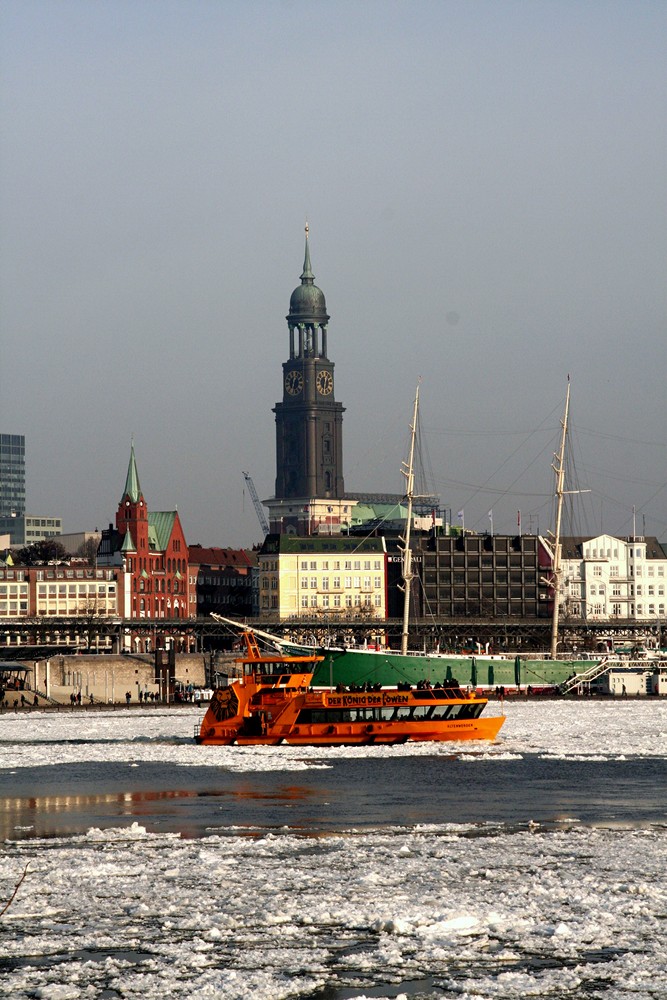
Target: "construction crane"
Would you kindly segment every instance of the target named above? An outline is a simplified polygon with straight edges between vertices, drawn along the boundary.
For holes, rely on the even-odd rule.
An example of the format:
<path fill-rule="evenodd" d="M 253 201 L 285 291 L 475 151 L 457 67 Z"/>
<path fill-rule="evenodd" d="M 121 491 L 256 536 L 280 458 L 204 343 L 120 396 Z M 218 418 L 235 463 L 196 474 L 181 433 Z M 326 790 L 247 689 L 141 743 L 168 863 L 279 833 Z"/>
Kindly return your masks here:
<path fill-rule="evenodd" d="M 268 522 L 254 485 L 253 481 L 248 472 L 242 471 L 245 480 L 252 499 L 255 510 L 262 529 L 265 535 L 269 534 L 270 530 Z"/>

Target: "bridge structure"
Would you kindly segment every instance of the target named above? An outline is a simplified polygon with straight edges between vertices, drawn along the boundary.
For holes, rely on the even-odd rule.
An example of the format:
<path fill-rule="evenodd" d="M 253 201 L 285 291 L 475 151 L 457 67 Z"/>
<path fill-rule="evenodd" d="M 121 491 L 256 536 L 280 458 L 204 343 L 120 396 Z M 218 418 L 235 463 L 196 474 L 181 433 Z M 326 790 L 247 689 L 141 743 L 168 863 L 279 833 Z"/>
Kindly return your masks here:
<path fill-rule="evenodd" d="M 50 655 L 100 650 L 117 652 L 134 649 L 137 641 L 145 651 L 168 647 L 184 653 L 230 647 L 239 630 L 213 618 L 176 619 L 129 619 L 107 618 L 83 619 L 79 616 L 70 618 L 46 618 L 0 619 L 0 658 L 5 659 L 41 659 Z M 430 650 L 512 651 L 527 652 L 548 650 L 552 624 L 549 619 L 529 619 L 474 617 L 444 619 L 424 616 L 410 623 L 410 648 Z M 267 617 L 239 619 L 237 624 L 308 642 L 330 644 L 370 642 L 399 648 L 403 624 L 402 619 L 342 618 L 318 616 L 279 620 Z M 634 648 L 646 645 L 667 648 L 667 622 L 645 622 L 614 621 L 594 623 L 573 619 L 560 619 L 558 631 L 558 655 L 623 647 Z"/>

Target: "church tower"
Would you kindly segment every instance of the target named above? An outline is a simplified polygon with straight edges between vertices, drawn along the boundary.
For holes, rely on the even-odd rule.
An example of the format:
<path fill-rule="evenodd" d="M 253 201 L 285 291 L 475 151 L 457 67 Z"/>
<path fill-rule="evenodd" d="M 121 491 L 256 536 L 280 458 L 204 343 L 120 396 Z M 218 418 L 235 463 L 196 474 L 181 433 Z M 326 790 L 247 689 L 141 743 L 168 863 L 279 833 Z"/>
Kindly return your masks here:
<path fill-rule="evenodd" d="M 140 553 L 145 558 L 148 554 L 149 519 L 146 505 L 139 481 L 133 442 L 132 441 L 130 457 L 124 490 L 116 515 L 116 528 L 119 533 L 126 537 L 126 546 L 131 544 L 135 552 Z"/>
<path fill-rule="evenodd" d="M 283 502 L 298 499 L 307 504 L 313 501 L 342 500 L 344 496 L 342 457 L 342 419 L 344 408 L 334 397 L 334 364 L 328 357 L 327 333 L 329 317 L 323 292 L 315 285 L 310 258 L 308 225 L 306 225 L 305 255 L 301 283 L 292 293 L 287 321 L 289 332 L 289 359 L 283 363 L 283 400 L 275 405 L 277 457 L 275 499 Z"/>

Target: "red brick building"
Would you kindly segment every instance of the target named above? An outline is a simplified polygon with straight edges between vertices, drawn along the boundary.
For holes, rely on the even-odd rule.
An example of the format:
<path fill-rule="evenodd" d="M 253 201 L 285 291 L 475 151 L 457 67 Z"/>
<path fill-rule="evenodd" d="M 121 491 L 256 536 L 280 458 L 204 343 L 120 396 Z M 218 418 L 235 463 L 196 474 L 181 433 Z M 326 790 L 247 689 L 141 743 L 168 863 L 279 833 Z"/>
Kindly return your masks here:
<path fill-rule="evenodd" d="M 177 511 L 149 512 L 140 486 L 133 444 L 132 446 L 125 486 L 116 515 L 116 526 L 103 530 L 97 558 L 98 566 L 119 566 L 123 567 L 122 584 L 118 596 L 118 614 L 125 618 L 188 618 L 196 606 L 194 588 L 189 576 L 188 548 Z"/>

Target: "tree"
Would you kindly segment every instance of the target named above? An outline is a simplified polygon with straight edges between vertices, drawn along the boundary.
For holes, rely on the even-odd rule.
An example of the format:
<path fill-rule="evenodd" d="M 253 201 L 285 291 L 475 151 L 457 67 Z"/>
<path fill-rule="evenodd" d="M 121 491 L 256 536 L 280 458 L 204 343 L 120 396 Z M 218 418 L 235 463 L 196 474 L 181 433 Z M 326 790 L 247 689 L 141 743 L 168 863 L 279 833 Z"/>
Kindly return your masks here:
<path fill-rule="evenodd" d="M 28 566 L 53 562 L 67 562 L 69 559 L 69 555 L 65 547 L 54 538 L 46 538 L 30 545 L 19 550 L 16 557 L 16 563 L 21 565 Z"/>
<path fill-rule="evenodd" d="M 76 556 L 85 559 L 91 565 L 95 565 L 99 543 L 97 537 L 90 537 L 80 545 L 76 552 Z"/>

